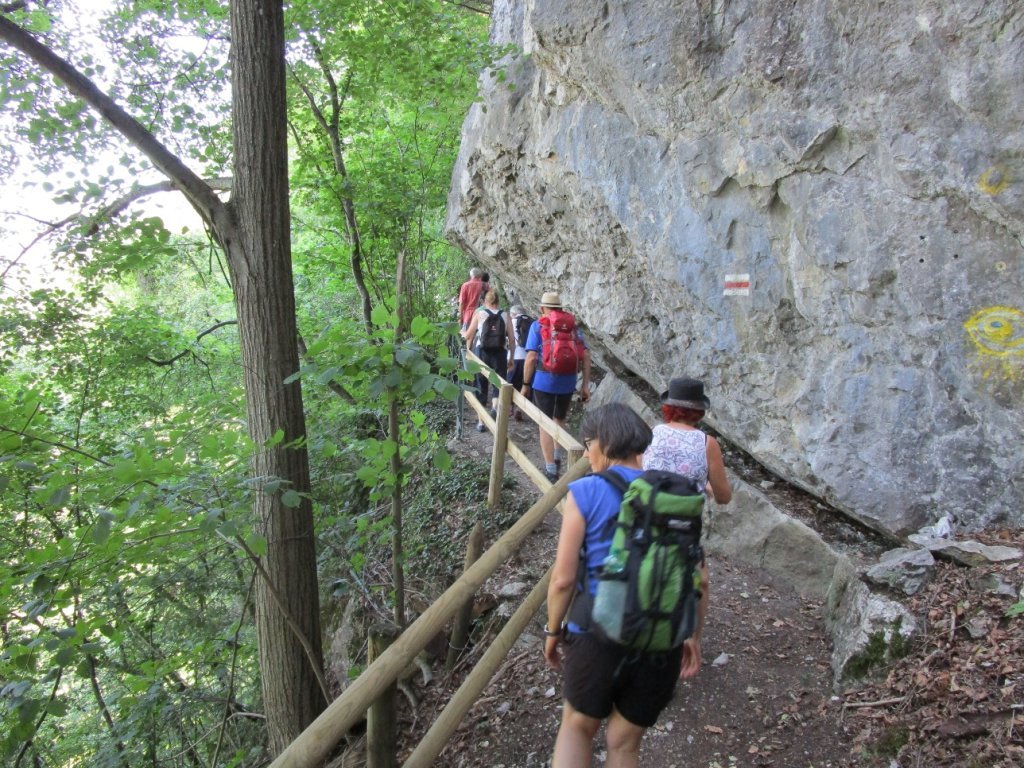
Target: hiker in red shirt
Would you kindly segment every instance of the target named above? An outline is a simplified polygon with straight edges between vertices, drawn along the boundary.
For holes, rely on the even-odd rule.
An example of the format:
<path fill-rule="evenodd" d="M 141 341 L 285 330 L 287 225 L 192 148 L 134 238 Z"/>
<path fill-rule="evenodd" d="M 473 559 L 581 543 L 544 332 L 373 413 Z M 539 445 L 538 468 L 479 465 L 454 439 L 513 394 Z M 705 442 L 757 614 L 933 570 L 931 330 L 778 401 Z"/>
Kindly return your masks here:
<path fill-rule="evenodd" d="M 459 293 L 459 314 L 461 325 L 461 331 L 466 331 L 481 302 L 481 297 L 484 291 L 485 285 L 482 279 L 482 270 L 474 266 L 470 271 L 470 279 L 462 284 Z"/>

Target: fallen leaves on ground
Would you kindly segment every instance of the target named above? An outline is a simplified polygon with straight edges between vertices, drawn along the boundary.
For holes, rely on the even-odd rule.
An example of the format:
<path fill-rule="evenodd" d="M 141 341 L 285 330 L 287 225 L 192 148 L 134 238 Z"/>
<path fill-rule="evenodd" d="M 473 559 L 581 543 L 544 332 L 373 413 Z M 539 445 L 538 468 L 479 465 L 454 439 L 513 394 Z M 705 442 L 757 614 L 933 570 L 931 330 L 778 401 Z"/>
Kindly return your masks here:
<path fill-rule="evenodd" d="M 892 666 L 884 679 L 864 684 L 846 696 L 847 731 L 854 733 L 855 750 L 861 758 L 875 757 L 881 766 L 894 757 L 900 765 L 914 765 L 1000 768 L 1024 765 L 1024 615 L 1007 616 L 1009 607 L 1020 600 L 1024 563 L 1013 561 L 970 568 L 940 560 L 930 583 L 910 600 L 910 609 L 922 620 L 923 630 L 911 653 Z M 1024 549 L 1024 531 L 1008 530 L 970 537 L 982 542 Z"/>

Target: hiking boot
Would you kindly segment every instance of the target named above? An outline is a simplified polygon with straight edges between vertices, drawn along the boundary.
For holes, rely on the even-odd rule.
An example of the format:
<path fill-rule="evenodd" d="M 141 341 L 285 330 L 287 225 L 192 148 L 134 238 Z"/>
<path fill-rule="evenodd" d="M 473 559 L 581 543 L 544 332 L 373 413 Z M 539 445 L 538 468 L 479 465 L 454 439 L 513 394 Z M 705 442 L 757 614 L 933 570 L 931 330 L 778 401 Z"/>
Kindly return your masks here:
<path fill-rule="evenodd" d="M 522 411 L 517 409 L 513 413 L 513 417 L 516 422 L 522 422 L 524 418 Z"/>
<path fill-rule="evenodd" d="M 549 482 L 553 484 L 558 481 L 558 475 L 550 473 L 546 470 L 544 470 L 544 476 Z"/>
<path fill-rule="evenodd" d="M 492 419 L 497 419 L 497 412 L 495 408 L 491 408 L 488 412 Z"/>
<path fill-rule="evenodd" d="M 562 468 L 563 460 L 561 456 L 556 456 L 554 460 L 556 467 L 556 477 L 562 475 Z"/>
<path fill-rule="evenodd" d="M 476 425 L 476 431 L 482 433 L 486 430 L 486 426 L 482 422 L 478 422 Z"/>

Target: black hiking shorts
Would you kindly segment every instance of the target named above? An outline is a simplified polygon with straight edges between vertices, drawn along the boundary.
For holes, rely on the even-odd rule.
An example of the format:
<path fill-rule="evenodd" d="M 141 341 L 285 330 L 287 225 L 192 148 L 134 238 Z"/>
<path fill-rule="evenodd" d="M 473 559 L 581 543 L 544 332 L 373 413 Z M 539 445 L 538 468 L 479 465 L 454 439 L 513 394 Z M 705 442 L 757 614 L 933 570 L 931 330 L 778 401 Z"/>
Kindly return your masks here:
<path fill-rule="evenodd" d="M 563 696 L 576 711 L 599 720 L 606 718 L 612 713 L 613 706 L 630 723 L 647 728 L 655 724 L 659 715 L 670 701 L 678 679 L 681 665 L 682 647 L 663 653 L 644 654 L 603 641 L 589 634 L 570 634 L 564 657 Z"/>
<path fill-rule="evenodd" d="M 536 390 L 532 390 L 533 398 L 535 403 L 542 412 L 549 417 L 561 421 L 566 420 L 572 401 L 574 393 L 556 394 Z"/>

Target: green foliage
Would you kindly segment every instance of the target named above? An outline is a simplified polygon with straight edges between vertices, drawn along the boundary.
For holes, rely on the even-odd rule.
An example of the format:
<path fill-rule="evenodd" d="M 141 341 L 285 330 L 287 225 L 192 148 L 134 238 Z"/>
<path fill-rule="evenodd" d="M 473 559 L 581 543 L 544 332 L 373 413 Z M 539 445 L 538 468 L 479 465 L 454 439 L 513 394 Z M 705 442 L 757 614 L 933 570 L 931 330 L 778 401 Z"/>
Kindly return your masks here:
<path fill-rule="evenodd" d="M 448 336 L 455 331 L 453 324 L 437 324 L 418 316 L 411 321 L 409 337 L 396 344 L 394 327 L 397 322 L 397 314 L 382 304 L 376 307 L 373 314 L 374 330 L 368 339 L 358 331 L 359 327 L 355 322 L 333 325 L 308 347 L 308 355 L 319 362 L 305 364 L 291 379 L 303 378 L 324 386 L 334 381 L 341 384 L 361 402 L 379 403 L 390 390 L 401 404 L 401 434 L 395 439 L 378 434 L 365 436 L 355 442 L 354 446 L 361 459 L 361 465 L 354 475 L 369 491 L 369 501 L 375 502 L 389 495 L 400 479 L 395 476 L 391 466 L 392 456 L 400 449 L 403 471 L 417 451 L 427 449 L 435 468 L 444 468 L 450 465 L 450 458 L 445 450 L 437 445 L 437 435 L 429 428 L 422 407 L 440 397 L 453 402 L 460 389 L 452 379 L 462 375 L 458 360 L 448 355 Z"/>
<path fill-rule="evenodd" d="M 494 512 L 487 509 L 486 502 L 489 477 L 489 462 L 474 458 L 461 458 L 444 472 L 428 468 L 426 459 L 416 466 L 410 477 L 405 507 L 406 568 L 418 591 L 432 599 L 457 577 L 462 568 L 468 536 L 476 521 L 482 522 L 488 539 L 495 539 L 525 512 L 532 500 L 531 495 L 517 494 L 515 481 L 507 477 L 502 507 Z M 340 515 L 325 532 L 322 539 L 327 548 L 328 570 L 337 575 L 330 589 L 334 597 L 348 597 L 356 584 L 370 583 L 367 570 L 387 557 L 391 518 L 378 508 L 372 507 L 356 516 Z M 451 415 L 450 410 L 436 401 L 425 410 Z"/>
<path fill-rule="evenodd" d="M 1006 617 L 1016 617 L 1024 614 L 1024 601 L 1021 601 L 1014 604 L 1009 607 L 1006 613 Z"/>
<path fill-rule="evenodd" d="M 0 112 L 18 152 L 0 150 L 0 171 L 10 171 L 25 157 L 47 176 L 34 184 L 68 220 L 43 240 L 55 261 L 75 269 L 75 285 L 43 281 L 18 291 L 10 280 L 0 301 L 0 514 L 8 523 L 0 533 L 0 606 L 4 612 L 0 670 L 0 755 L 54 765 L 259 764 L 263 759 L 260 721 L 243 715 L 261 711 L 258 664 L 249 601 L 253 567 L 232 542 L 237 535 L 258 556 L 267 550 L 249 518 L 253 492 L 238 347 L 230 285 L 214 245 L 174 237 L 160 219 L 124 206 L 136 187 L 160 176 L 61 84 L 0 45 Z M 289 4 L 294 245 L 298 314 L 309 348 L 302 370 L 316 516 L 327 560 L 342 552 L 345 579 L 362 575 L 386 557 L 391 521 L 382 502 L 410 479 L 408 562 L 425 584 L 460 565 L 466 524 L 446 512 L 471 494 L 491 532 L 516 514 L 484 515 L 487 471 L 451 460 L 439 435 L 464 375 L 448 349 L 457 332 L 448 303 L 466 271 L 462 258 L 441 236 L 445 201 L 464 113 L 475 94 L 477 72 L 498 54 L 487 46 L 486 20 L 441 1 L 389 3 L 299 0 Z M 207 176 L 230 167 L 227 2 L 208 0 L 175 2 L 118 2 L 93 41 L 75 40 L 72 15 L 90 5 L 57 2 L 10 17 L 47 35 L 44 41 L 148 126 L 166 146 Z M 355 215 L 374 318 L 368 332 L 352 270 L 354 235 L 344 212 L 349 203 Z M 406 254 L 409 321 L 399 335 L 392 288 L 398 253 Z M 298 503 L 300 494 L 275 478 L 259 478 L 260 492 L 279 493 L 286 507 Z M 400 433 L 389 438 L 383 428 L 388 397 L 400 403 Z M 312 105 L 331 116 L 331 77 L 341 98 L 335 128 L 318 120 Z"/>
<path fill-rule="evenodd" d="M 338 226 L 344 206 L 349 205 L 356 222 L 366 275 L 372 293 L 379 298 L 389 294 L 397 253 L 405 252 L 412 313 L 439 319 L 449 312 L 447 304 L 464 271 L 461 259 L 441 235 L 447 190 L 459 142 L 462 119 L 476 93 L 476 74 L 497 54 L 486 43 L 486 20 L 443 1 L 333 4 L 304 0 L 291 4 L 288 24 L 296 36 L 289 49 L 293 78 L 291 124 L 298 155 L 293 167 L 292 188 L 307 235 L 296 240 L 295 251 L 302 272 L 330 279 L 331 266 L 348 265 L 356 232 L 347 224 Z"/>
<path fill-rule="evenodd" d="M 890 760 L 898 756 L 899 752 L 909 742 L 909 730 L 904 726 L 897 726 L 893 725 L 886 728 L 875 742 L 871 751 L 877 757 Z"/>
<path fill-rule="evenodd" d="M 65 426 L 72 415 L 83 425 L 88 412 L 68 413 L 68 405 L 81 408 L 81 402 L 64 394 L 66 402 L 22 387 L 0 409 L 0 472 L 3 478 L 0 508 L 13 523 L 3 532 L 0 592 L 8 606 L 0 678 L 11 682 L 3 690 L 3 751 L 10 756 L 40 727 L 59 727 L 69 738 L 66 758 L 58 759 L 61 740 L 55 740 L 51 757 L 62 762 L 92 753 L 91 765 L 117 762 L 113 749 L 140 763 L 154 724 L 168 711 L 205 709 L 207 718 L 217 718 L 220 708 L 199 702 L 225 700 L 229 666 L 246 671 L 233 696 L 254 701 L 255 660 L 250 633 L 238 596 L 245 594 L 245 566 L 236 550 L 215 535 L 232 532 L 248 510 L 247 480 L 239 458 L 249 451 L 237 421 L 222 422 L 220 433 L 209 429 L 217 411 L 207 406 L 171 415 L 131 434 L 127 442 L 116 439 L 110 422 L 97 419 L 89 428 L 108 433 L 103 453 L 70 441 Z M 70 715 L 98 706 L 97 690 L 117 718 L 109 740 L 97 739 L 88 722 Z M 182 747 L 169 731 L 155 748 L 172 753 Z M 236 654 L 238 639 L 250 641 Z"/>
<path fill-rule="evenodd" d="M 3 649 L 0 653 L 0 754 L 15 755 L 30 739 L 57 764 L 85 759 L 92 765 L 152 763 L 158 755 L 179 753 L 192 727 L 184 722 L 217 722 L 230 698 L 233 707 L 259 708 L 255 647 L 244 603 L 251 567 L 221 536 L 244 535 L 255 551 L 265 546 L 247 524 L 251 492 L 246 460 L 251 451 L 241 419 L 242 401 L 237 375 L 237 344 L 209 334 L 199 344 L 176 329 L 215 307 L 217 298 L 199 309 L 185 280 L 150 274 L 145 285 L 121 285 L 117 301 L 85 297 L 69 289 L 46 289 L 3 297 L 4 322 L 0 336 L 0 512 L 10 523 L 0 535 L 0 602 L 5 608 Z M 178 290 L 193 297 L 167 313 L 151 302 L 155 292 L 171 297 Z M 241 717 L 231 723 L 232 737 L 259 741 L 259 729 Z M 190 348 L 191 355 L 172 367 L 151 363 Z M 97 732 L 94 712 L 105 707 L 114 725 Z"/>
<path fill-rule="evenodd" d="M 424 590 L 433 597 L 461 572 L 469 533 L 477 520 L 482 523 L 488 539 L 493 540 L 525 513 L 533 499 L 530 494 L 517 494 L 515 480 L 506 477 L 502 506 L 495 512 L 486 507 L 490 468 L 489 462 L 464 458 L 455 462 L 447 472 L 417 473 L 410 489 L 409 511 L 406 526 L 409 568 L 419 581 L 430 586 Z"/>
<path fill-rule="evenodd" d="M 171 3 L 148 1 L 123 3 L 100 30 L 100 39 L 107 53 L 117 64 L 122 79 L 110 85 L 108 92 L 134 114 L 146 115 L 148 123 L 154 127 L 159 138 L 182 157 L 193 159 L 210 175 L 223 174 L 229 166 L 231 141 L 228 117 L 230 108 L 229 31 L 228 4 L 218 0 L 193 0 Z"/>

